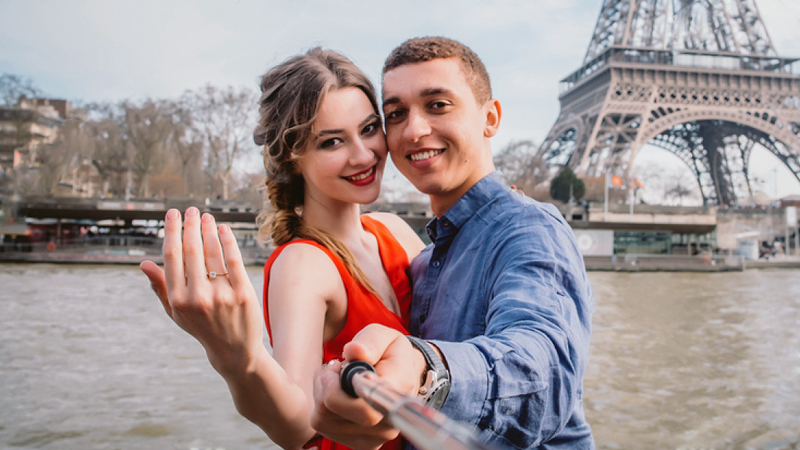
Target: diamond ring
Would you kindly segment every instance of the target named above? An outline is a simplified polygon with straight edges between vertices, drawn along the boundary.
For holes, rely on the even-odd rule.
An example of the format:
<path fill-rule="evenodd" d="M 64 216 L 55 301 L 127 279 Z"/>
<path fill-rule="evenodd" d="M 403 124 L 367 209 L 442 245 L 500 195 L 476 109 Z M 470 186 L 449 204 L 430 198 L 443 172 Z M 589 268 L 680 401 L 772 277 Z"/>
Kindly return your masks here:
<path fill-rule="evenodd" d="M 219 273 L 212 271 L 211 271 L 207 273 L 208 278 L 212 280 L 216 278 L 218 276 L 227 276 L 228 274 L 227 272 L 223 273 Z"/>

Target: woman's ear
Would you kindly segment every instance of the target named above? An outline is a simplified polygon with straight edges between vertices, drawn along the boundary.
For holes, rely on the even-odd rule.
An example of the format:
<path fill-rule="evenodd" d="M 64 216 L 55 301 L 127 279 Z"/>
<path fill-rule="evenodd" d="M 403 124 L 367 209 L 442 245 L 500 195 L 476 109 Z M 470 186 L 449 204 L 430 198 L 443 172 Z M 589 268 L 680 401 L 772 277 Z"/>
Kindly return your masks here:
<path fill-rule="evenodd" d="M 486 122 L 484 130 L 484 135 L 487 139 L 492 137 L 498 132 L 502 114 L 501 106 L 499 100 L 495 99 L 490 99 L 484 106 L 486 117 Z"/>

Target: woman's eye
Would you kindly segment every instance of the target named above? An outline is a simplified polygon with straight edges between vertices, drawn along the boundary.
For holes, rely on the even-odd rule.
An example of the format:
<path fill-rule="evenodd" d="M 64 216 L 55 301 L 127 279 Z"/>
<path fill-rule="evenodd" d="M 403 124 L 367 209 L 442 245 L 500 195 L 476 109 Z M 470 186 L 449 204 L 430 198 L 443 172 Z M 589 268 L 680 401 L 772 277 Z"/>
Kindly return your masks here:
<path fill-rule="evenodd" d="M 373 133 L 377 130 L 379 126 L 379 122 L 373 122 L 364 127 L 362 131 L 362 135 L 368 135 Z"/>
<path fill-rule="evenodd" d="M 339 144 L 339 143 L 343 141 L 339 138 L 332 138 L 324 140 L 319 147 L 323 149 L 326 149 L 331 148 Z"/>

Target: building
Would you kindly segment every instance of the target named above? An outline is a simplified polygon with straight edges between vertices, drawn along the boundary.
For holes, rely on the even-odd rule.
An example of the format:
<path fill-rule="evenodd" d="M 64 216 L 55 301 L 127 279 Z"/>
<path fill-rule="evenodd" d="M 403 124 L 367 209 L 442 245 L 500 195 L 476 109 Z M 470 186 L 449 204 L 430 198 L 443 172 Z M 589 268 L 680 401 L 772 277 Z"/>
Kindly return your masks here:
<path fill-rule="evenodd" d="M 58 127 L 66 120 L 75 116 L 69 101 L 57 99 L 31 99 L 22 96 L 16 105 L 8 107 L 0 107 L 0 176 L 4 175 L 6 171 L 20 164 L 35 165 L 36 159 L 35 153 L 37 146 L 56 142 Z"/>

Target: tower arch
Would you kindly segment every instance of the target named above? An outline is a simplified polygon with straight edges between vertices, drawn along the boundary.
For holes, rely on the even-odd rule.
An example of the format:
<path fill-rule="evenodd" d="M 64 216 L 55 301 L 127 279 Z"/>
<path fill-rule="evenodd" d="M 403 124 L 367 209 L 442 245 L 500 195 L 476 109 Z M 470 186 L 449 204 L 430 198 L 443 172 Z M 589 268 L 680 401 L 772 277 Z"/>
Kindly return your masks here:
<path fill-rule="evenodd" d="M 752 192 L 746 156 L 757 142 L 776 155 L 800 181 L 800 78 L 792 70 L 798 58 L 780 58 L 773 47 L 753 0 L 705 0 L 703 11 L 693 7 L 693 0 L 603 0 L 600 14 L 583 66 L 561 81 L 561 112 L 538 153 L 550 165 L 568 165 L 581 176 L 597 177 L 609 173 L 626 176 L 639 150 L 648 143 L 666 147 L 690 165 L 700 183 L 704 199 L 713 204 L 735 205 L 738 199 Z"/>

